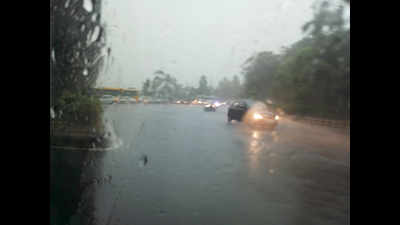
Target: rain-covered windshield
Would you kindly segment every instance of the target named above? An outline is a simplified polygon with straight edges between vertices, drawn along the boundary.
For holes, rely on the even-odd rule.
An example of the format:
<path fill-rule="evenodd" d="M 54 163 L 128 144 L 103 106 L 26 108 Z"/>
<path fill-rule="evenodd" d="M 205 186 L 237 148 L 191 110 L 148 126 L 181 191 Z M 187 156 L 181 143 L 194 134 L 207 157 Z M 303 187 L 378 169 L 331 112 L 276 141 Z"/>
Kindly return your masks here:
<path fill-rule="evenodd" d="M 294 224 L 349 224 L 350 212 L 350 140 L 350 0 L 147 0 L 50 0 L 50 122 L 51 140 L 50 145 L 51 191 L 50 208 L 51 224 L 63 225 L 82 224 L 172 224 Z"/>

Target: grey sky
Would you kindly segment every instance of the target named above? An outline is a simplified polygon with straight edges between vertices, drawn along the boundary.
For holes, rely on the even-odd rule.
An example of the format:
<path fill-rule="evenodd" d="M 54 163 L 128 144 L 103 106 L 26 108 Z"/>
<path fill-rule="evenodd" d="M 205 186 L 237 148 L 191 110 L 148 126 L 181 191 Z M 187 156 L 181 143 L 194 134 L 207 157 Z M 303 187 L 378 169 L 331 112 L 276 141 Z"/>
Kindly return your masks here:
<path fill-rule="evenodd" d="M 140 89 L 145 78 L 152 78 L 155 70 L 161 69 L 177 78 L 179 82 L 185 85 L 197 85 L 201 75 L 206 75 L 212 85 L 216 86 L 218 81 L 225 76 L 229 78 L 236 74 L 240 76 L 240 67 L 243 62 L 256 51 L 270 50 L 277 52 L 283 46 L 289 45 L 301 38 L 301 27 L 304 23 L 312 18 L 311 6 L 314 0 L 144 0 L 109 0 L 103 2 L 103 20 L 109 28 L 108 37 L 114 59 L 113 65 L 109 67 L 109 71 L 100 75 L 98 86 L 106 86 L 135 87 Z"/>

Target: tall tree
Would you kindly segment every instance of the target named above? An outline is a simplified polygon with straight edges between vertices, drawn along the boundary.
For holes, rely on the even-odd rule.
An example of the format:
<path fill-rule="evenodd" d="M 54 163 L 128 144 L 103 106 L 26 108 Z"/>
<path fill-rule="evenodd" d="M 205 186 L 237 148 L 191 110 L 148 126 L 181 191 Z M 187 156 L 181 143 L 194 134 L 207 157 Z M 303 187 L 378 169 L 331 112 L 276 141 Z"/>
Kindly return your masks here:
<path fill-rule="evenodd" d="M 271 52 L 261 52 L 249 60 L 248 61 L 248 65 L 244 67 L 245 84 L 244 84 L 247 96 L 255 98 L 261 100 L 265 100 L 266 97 L 271 95 L 272 89 L 273 80 L 276 75 L 280 61 L 280 56 Z"/>
<path fill-rule="evenodd" d="M 199 84 L 198 93 L 201 95 L 209 95 L 210 93 L 210 91 L 208 85 L 207 79 L 205 75 L 203 75 L 200 77 Z"/>
<path fill-rule="evenodd" d="M 142 92 L 144 96 L 149 96 L 151 94 L 150 90 L 150 86 L 151 84 L 150 79 L 146 79 L 146 80 L 143 84 Z"/>

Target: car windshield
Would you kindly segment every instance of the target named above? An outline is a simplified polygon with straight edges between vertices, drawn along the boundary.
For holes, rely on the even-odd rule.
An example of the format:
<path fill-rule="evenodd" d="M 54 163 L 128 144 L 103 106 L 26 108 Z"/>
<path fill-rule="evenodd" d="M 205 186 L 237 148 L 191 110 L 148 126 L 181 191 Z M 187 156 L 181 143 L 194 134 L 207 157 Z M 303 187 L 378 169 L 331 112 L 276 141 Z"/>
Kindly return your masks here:
<path fill-rule="evenodd" d="M 228 224 L 349 224 L 350 210 L 350 0 L 144 0 L 50 0 L 50 214 L 51 224 L 65 225 L 80 224 L 137 224 L 207 224 L 211 225 Z"/>

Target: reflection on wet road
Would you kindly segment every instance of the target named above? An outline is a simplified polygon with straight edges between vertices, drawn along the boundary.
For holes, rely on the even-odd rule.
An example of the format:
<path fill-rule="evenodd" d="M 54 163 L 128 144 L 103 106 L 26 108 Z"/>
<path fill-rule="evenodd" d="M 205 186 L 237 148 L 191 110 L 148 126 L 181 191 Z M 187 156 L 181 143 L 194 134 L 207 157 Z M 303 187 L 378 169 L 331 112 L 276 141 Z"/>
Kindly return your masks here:
<path fill-rule="evenodd" d="M 122 146 L 112 151 L 100 152 L 68 151 L 59 150 L 51 152 L 52 158 L 52 201 L 64 224 L 245 224 L 349 224 L 350 168 L 348 139 L 337 133 L 325 129 L 309 127 L 283 119 L 275 131 L 252 129 L 240 123 L 226 124 L 226 109 L 221 108 L 214 112 L 204 112 L 199 106 L 173 105 L 115 105 L 106 108 L 106 118 L 113 122 L 117 134 L 122 140 Z"/>

